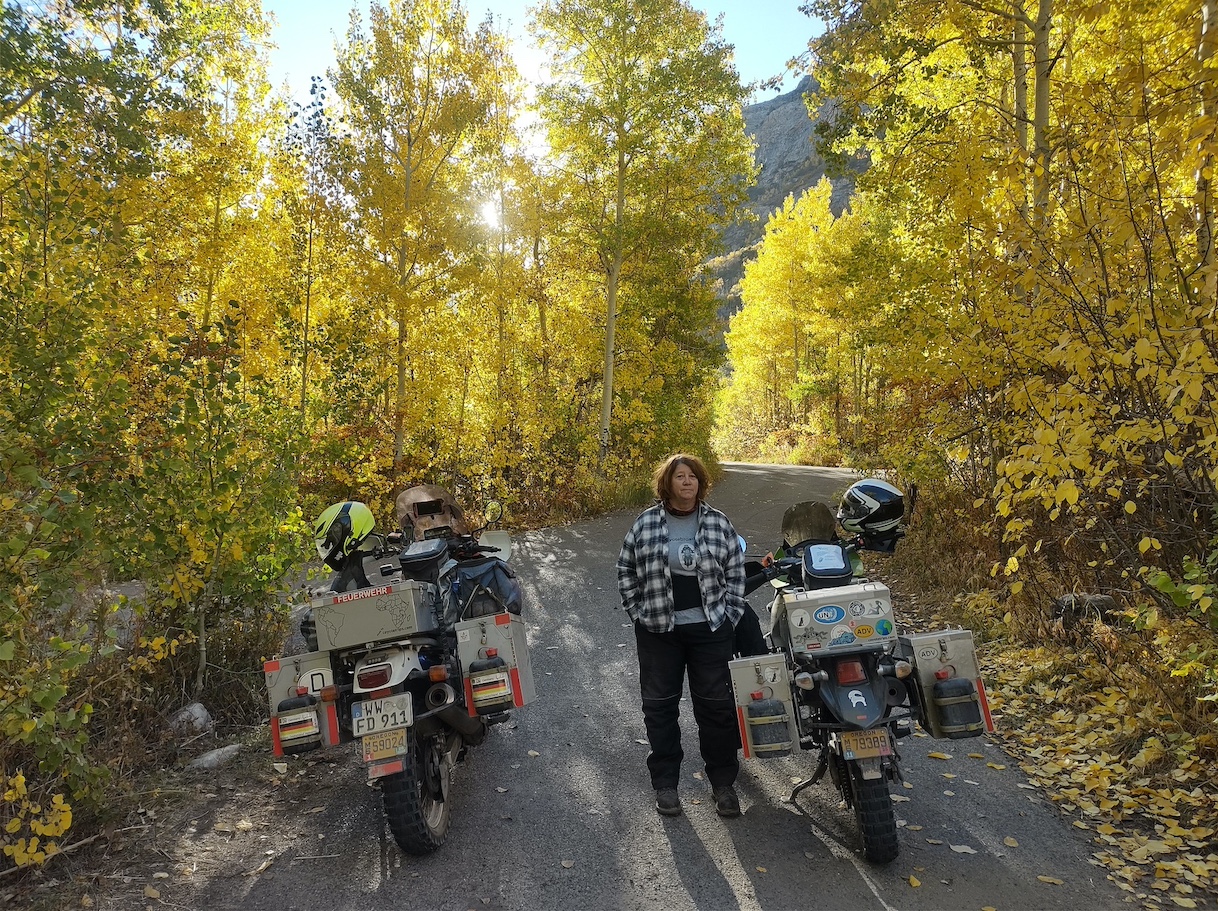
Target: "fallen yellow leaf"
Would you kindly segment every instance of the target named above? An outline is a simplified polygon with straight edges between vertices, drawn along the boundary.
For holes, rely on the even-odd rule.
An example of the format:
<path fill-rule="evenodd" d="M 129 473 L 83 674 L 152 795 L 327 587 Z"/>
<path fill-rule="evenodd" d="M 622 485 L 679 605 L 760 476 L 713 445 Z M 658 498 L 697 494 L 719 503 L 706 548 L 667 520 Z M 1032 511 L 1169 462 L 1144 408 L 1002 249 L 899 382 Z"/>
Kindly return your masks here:
<path fill-rule="evenodd" d="M 1174 895 L 1169 896 L 1174 903 L 1185 908 L 1196 908 L 1197 904 L 1195 900 L 1179 896 Z"/>
<path fill-rule="evenodd" d="M 1004 845 L 1011 847 L 1018 847 L 1019 845 L 1018 841 L 1012 837 L 1006 837 L 1003 841 Z"/>
<path fill-rule="evenodd" d="M 160 891 L 150 886 L 145 886 L 144 893 L 145 897 L 152 899 L 160 899 Z"/>
<path fill-rule="evenodd" d="M 909 883 L 912 887 L 916 888 L 920 886 L 921 882 L 916 877 L 911 874 L 909 877 Z"/>
<path fill-rule="evenodd" d="M 951 755 L 941 752 L 936 751 L 928 753 L 928 757 L 941 760 L 949 760 L 953 757 Z"/>
<path fill-rule="evenodd" d="M 756 866 L 756 871 L 760 873 L 764 873 L 768 872 L 766 867 L 761 866 Z"/>
<path fill-rule="evenodd" d="M 1051 884 L 1058 885 L 1062 885 L 1063 881 L 1056 878 L 1043 875 L 1038 875 L 1037 878 L 1040 881 Z"/>
<path fill-rule="evenodd" d="M 968 756 L 970 758 L 980 759 L 984 758 L 984 755 L 980 753 L 969 753 Z"/>

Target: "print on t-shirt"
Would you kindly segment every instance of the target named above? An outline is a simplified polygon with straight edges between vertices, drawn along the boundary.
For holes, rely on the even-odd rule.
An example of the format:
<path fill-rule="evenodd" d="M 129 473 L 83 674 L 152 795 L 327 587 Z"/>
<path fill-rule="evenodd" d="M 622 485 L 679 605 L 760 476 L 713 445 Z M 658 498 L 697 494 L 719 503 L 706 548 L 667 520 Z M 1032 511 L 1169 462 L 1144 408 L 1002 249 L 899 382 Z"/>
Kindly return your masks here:
<path fill-rule="evenodd" d="M 693 545 L 685 542 L 680 545 L 679 558 L 682 566 L 688 570 L 693 569 L 695 565 L 695 553 Z"/>

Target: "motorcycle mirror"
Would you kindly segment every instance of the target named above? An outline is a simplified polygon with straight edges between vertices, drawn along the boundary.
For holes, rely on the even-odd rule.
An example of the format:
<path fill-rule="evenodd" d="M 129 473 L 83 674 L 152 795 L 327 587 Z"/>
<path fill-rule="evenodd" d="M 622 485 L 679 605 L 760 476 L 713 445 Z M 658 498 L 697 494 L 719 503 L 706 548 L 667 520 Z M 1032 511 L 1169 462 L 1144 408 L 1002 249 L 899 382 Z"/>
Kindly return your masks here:
<path fill-rule="evenodd" d="M 497 500 L 490 500 L 486 505 L 484 512 L 484 520 L 486 525 L 490 525 L 498 521 L 504 515 L 504 509 L 502 503 Z"/>

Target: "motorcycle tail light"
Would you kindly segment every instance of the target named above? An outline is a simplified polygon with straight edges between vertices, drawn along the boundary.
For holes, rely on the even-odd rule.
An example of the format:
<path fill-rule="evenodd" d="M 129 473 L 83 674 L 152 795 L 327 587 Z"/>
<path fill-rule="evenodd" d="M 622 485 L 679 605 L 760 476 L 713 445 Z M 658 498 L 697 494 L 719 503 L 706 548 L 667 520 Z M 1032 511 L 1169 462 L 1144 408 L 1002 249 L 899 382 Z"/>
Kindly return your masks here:
<path fill-rule="evenodd" d="M 448 676 L 448 670 L 446 666 L 442 665 L 435 665 L 428 668 L 428 679 L 432 682 L 441 682 L 447 680 Z"/>
<path fill-rule="evenodd" d="M 861 660 L 845 660 L 838 664 L 836 670 L 836 677 L 838 685 L 847 685 L 860 683 L 867 679 L 867 675 Z"/>
<path fill-rule="evenodd" d="M 811 690 L 815 688 L 816 684 L 816 680 L 812 674 L 805 671 L 798 673 L 795 677 L 795 682 L 798 687 L 805 690 Z"/>
<path fill-rule="evenodd" d="M 897 677 L 903 679 L 911 675 L 913 671 L 913 666 L 910 662 L 903 660 L 897 660 L 895 668 Z"/>
<path fill-rule="evenodd" d="M 381 663 L 367 666 L 361 669 L 357 676 L 357 683 L 361 690 L 369 690 L 381 688 L 387 685 L 391 677 L 391 667 L 387 664 Z"/>
<path fill-rule="evenodd" d="M 320 690 L 320 697 L 323 702 L 337 702 L 337 686 L 333 685 L 327 685 Z"/>

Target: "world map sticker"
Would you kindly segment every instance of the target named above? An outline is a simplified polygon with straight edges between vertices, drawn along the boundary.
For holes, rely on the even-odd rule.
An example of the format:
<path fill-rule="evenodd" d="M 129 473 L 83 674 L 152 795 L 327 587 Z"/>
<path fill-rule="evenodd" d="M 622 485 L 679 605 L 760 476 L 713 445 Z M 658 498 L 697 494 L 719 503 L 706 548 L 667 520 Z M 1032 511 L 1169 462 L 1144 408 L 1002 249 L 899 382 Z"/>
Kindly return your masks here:
<path fill-rule="evenodd" d="M 892 623 L 886 619 L 881 619 L 875 625 L 875 631 L 878 636 L 888 636 L 892 634 L 893 628 Z"/>

